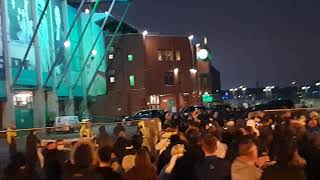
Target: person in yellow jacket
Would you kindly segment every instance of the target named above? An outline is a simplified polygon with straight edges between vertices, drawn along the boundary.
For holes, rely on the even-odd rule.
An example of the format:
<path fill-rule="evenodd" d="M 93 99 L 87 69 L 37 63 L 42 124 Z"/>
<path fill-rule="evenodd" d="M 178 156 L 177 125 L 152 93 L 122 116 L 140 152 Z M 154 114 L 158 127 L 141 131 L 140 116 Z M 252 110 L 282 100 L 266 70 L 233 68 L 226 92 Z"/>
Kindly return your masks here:
<path fill-rule="evenodd" d="M 91 126 L 91 122 L 88 120 L 83 120 L 85 121 L 81 122 L 82 126 L 80 130 L 80 136 L 81 138 L 84 137 L 92 138 L 94 136 Z"/>
<path fill-rule="evenodd" d="M 6 134 L 7 142 L 9 146 L 9 154 L 12 155 L 15 153 L 16 153 L 16 139 L 17 135 L 16 128 L 15 124 L 12 122 L 11 122 L 7 130 Z"/>

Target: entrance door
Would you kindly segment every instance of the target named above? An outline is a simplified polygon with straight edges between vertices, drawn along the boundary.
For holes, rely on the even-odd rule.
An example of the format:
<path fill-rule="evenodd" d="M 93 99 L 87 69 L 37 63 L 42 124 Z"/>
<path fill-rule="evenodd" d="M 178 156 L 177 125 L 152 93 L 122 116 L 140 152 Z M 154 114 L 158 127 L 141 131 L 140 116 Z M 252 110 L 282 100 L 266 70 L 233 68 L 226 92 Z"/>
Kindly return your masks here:
<path fill-rule="evenodd" d="M 18 129 L 32 128 L 33 126 L 33 110 L 31 109 L 24 109 L 16 108 L 15 111 L 15 118 L 17 130 Z"/>
<path fill-rule="evenodd" d="M 169 99 L 168 104 L 169 102 L 169 108 L 171 111 L 172 112 L 176 112 L 177 111 L 175 105 L 174 99 Z"/>

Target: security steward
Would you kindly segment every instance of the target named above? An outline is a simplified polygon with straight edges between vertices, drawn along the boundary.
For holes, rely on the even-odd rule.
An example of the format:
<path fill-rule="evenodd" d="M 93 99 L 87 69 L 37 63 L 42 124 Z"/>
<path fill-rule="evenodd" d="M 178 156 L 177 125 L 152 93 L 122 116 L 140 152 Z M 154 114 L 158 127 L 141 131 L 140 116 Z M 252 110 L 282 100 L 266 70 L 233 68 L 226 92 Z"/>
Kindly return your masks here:
<path fill-rule="evenodd" d="M 80 137 L 83 138 L 83 137 L 92 138 L 94 136 L 91 125 L 91 121 L 88 119 L 83 119 L 81 122 Z"/>

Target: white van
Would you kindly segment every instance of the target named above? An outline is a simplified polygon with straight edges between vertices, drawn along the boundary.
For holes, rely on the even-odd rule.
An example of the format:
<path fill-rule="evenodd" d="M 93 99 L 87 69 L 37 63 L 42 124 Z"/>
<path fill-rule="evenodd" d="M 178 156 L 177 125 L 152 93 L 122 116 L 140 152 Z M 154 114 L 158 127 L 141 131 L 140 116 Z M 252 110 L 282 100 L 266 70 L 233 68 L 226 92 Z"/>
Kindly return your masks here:
<path fill-rule="evenodd" d="M 61 131 L 64 132 L 73 132 L 78 129 L 80 128 L 80 124 L 78 118 L 78 116 L 62 116 L 60 117 L 56 117 L 54 125 L 56 133 L 57 132 Z"/>

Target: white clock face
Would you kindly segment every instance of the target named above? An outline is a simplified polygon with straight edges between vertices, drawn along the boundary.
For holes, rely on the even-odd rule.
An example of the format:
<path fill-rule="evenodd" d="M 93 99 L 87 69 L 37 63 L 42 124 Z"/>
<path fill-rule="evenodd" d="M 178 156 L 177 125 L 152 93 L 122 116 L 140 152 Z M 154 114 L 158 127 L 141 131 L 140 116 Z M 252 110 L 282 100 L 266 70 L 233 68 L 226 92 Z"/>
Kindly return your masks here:
<path fill-rule="evenodd" d="M 209 54 L 207 50 L 205 49 L 201 49 L 200 51 L 199 49 L 198 55 L 199 59 L 204 60 L 208 58 L 208 54 Z"/>

